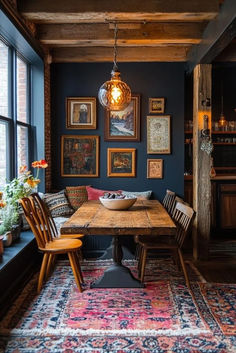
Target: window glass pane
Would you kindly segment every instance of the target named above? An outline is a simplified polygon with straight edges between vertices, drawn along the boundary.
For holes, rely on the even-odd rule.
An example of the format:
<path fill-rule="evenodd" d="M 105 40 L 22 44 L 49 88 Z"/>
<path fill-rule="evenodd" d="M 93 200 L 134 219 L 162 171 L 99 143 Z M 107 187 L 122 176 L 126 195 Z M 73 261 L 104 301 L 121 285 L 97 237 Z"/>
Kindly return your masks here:
<path fill-rule="evenodd" d="M 0 39 L 0 115 L 8 117 L 8 48 Z"/>
<path fill-rule="evenodd" d="M 23 122 L 27 123 L 27 64 L 18 57 L 17 58 L 17 120 Z"/>
<path fill-rule="evenodd" d="M 18 174 L 19 172 L 19 168 L 22 166 L 26 165 L 28 169 L 28 129 L 29 128 L 18 125 L 17 128 L 17 164 Z"/>
<path fill-rule="evenodd" d="M 7 124 L 4 122 L 0 121 L 0 189 L 2 189 L 2 188 L 6 182 L 6 179 L 8 178 L 9 166 L 9 162 L 7 166 L 7 159 L 8 155 L 7 150 Z"/>

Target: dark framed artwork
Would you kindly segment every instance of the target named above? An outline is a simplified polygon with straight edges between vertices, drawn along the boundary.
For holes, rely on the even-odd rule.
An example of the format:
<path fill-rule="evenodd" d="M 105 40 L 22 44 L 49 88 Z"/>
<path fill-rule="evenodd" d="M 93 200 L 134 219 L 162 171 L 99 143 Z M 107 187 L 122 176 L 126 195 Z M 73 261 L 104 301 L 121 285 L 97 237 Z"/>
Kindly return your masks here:
<path fill-rule="evenodd" d="M 158 113 L 163 114 L 165 109 L 165 98 L 149 98 L 149 113 Z"/>
<path fill-rule="evenodd" d="M 83 135 L 79 136 L 75 135 L 63 135 L 61 138 L 61 176 L 66 177 L 98 177 L 99 173 L 99 136 L 95 136 L 91 135 L 87 136 Z"/>
<path fill-rule="evenodd" d="M 107 151 L 107 176 L 110 177 L 135 177 L 136 154 L 136 149 L 132 148 L 108 148 Z"/>
<path fill-rule="evenodd" d="M 147 116 L 147 153 L 150 154 L 170 154 L 171 152 L 170 120 L 170 116 L 169 115 L 165 115 L 163 116 Z"/>
<path fill-rule="evenodd" d="M 96 97 L 66 97 L 66 127 L 69 129 L 96 129 L 97 122 L 96 111 Z"/>
<path fill-rule="evenodd" d="M 136 94 L 133 94 L 131 100 L 130 104 L 124 110 L 120 111 L 107 111 L 105 118 L 104 141 L 140 141 L 140 95 Z"/>
<path fill-rule="evenodd" d="M 147 178 L 153 178 L 162 179 L 163 177 L 163 159 L 147 159 Z"/>

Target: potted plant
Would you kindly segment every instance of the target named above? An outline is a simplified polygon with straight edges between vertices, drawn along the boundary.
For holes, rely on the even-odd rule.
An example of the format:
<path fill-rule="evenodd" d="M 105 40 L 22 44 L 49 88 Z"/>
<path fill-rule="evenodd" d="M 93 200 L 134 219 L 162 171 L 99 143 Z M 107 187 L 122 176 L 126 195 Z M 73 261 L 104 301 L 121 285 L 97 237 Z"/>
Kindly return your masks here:
<path fill-rule="evenodd" d="M 4 202 L 1 202 L 0 217 L 1 221 L 0 228 L 0 235 L 3 235 L 3 242 L 5 246 L 10 246 L 12 242 L 19 238 L 20 234 L 20 218 L 19 213 L 17 208 L 10 204 L 4 204 Z"/>
<path fill-rule="evenodd" d="M 21 166 L 19 172 L 19 176 L 11 181 L 5 185 L 4 192 L 0 194 L 0 235 L 4 233 L 4 236 L 10 238 L 11 236 L 13 241 L 19 237 L 20 233 L 20 227 L 22 219 L 23 211 L 20 205 L 19 201 L 21 198 L 29 196 L 33 192 L 37 191 L 36 189 L 38 184 L 40 183 L 40 179 L 38 177 L 40 167 L 41 168 L 47 168 L 48 164 L 45 160 L 40 160 L 32 163 L 32 168 L 37 168 L 37 172 L 35 178 L 30 170 L 29 172 L 26 166 Z M 5 245 L 7 240 L 5 238 Z M 3 201 L 1 199 L 3 195 Z"/>

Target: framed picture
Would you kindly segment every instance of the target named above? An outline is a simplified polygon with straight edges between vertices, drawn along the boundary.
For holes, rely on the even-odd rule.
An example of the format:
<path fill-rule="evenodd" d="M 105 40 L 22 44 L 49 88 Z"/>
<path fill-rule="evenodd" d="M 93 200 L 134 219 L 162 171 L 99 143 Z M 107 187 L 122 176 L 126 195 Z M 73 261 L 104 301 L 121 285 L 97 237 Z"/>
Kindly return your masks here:
<path fill-rule="evenodd" d="M 161 159 L 147 159 L 147 178 L 153 178 L 162 179 L 163 177 L 163 160 Z"/>
<path fill-rule="evenodd" d="M 132 148 L 108 148 L 107 151 L 107 176 L 110 177 L 135 177 L 135 169 L 136 159 L 135 161 L 136 155 L 136 149 Z"/>
<path fill-rule="evenodd" d="M 89 135 L 90 136 L 66 135 L 61 136 L 61 175 L 65 177 L 98 177 L 99 173 L 98 167 L 99 159 L 99 136 L 95 136 Z"/>
<path fill-rule="evenodd" d="M 165 105 L 165 98 L 149 98 L 149 113 L 158 113 L 162 114 L 164 113 Z"/>
<path fill-rule="evenodd" d="M 96 97 L 66 97 L 66 127 L 69 129 L 96 129 Z"/>
<path fill-rule="evenodd" d="M 106 113 L 105 120 L 104 141 L 140 141 L 140 95 L 132 95 L 131 101 L 129 105 L 125 109 L 121 111 L 107 111 Z"/>
<path fill-rule="evenodd" d="M 171 152 L 170 129 L 170 117 L 171 116 L 168 115 L 164 116 L 147 116 L 147 153 L 150 154 L 170 154 Z"/>

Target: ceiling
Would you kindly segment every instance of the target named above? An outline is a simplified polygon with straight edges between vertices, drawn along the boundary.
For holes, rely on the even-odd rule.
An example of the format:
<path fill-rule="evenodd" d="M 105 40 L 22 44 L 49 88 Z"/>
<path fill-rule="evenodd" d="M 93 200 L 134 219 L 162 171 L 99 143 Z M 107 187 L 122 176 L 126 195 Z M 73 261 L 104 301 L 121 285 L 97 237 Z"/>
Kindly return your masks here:
<path fill-rule="evenodd" d="M 35 25 L 35 35 L 42 45 L 48 48 L 51 55 L 52 62 L 109 62 L 113 60 L 114 31 L 114 21 L 118 26 L 118 46 L 117 61 L 135 62 L 168 61 L 174 62 L 187 61 L 187 55 L 192 48 L 201 42 L 203 32 L 209 22 L 216 18 L 220 10 L 223 0 L 123 0 L 116 1 L 108 0 L 17 0 L 17 8 L 22 17 Z"/>

